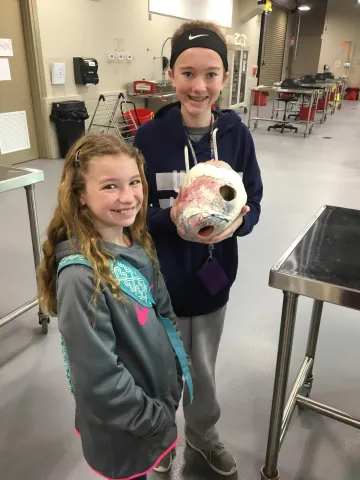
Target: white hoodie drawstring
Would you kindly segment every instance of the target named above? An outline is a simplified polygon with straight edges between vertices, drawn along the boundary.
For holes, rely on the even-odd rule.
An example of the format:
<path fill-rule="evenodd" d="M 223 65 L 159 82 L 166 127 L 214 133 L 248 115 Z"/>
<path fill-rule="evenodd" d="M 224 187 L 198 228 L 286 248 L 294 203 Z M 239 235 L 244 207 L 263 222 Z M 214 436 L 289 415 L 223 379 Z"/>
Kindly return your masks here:
<path fill-rule="evenodd" d="M 216 134 L 218 130 L 218 128 L 215 128 L 212 135 L 213 135 L 213 141 L 214 155 L 214 159 L 217 160 L 218 160 L 218 156 L 217 141 Z"/>
<path fill-rule="evenodd" d="M 218 160 L 218 156 L 217 141 L 216 135 L 218 130 L 218 128 L 215 128 L 212 134 L 213 145 L 214 153 L 214 160 Z M 188 146 L 186 144 L 184 148 L 185 167 L 186 173 L 188 173 L 190 169 L 189 156 Z"/>
<path fill-rule="evenodd" d="M 187 145 L 185 145 L 184 149 L 185 165 L 186 173 L 188 173 L 190 168 L 189 165 L 190 165 L 189 162 L 189 154 Z"/>

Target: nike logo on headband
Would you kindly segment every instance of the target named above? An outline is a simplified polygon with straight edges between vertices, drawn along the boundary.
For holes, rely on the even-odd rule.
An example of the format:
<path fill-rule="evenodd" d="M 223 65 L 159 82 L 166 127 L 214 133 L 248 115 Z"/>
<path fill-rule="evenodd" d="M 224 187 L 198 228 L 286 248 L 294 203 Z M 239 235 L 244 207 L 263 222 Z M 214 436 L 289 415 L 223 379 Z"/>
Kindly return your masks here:
<path fill-rule="evenodd" d="M 209 36 L 208 34 L 204 34 L 196 35 L 194 36 L 190 34 L 188 38 L 189 40 L 193 40 L 197 38 L 205 36 Z"/>

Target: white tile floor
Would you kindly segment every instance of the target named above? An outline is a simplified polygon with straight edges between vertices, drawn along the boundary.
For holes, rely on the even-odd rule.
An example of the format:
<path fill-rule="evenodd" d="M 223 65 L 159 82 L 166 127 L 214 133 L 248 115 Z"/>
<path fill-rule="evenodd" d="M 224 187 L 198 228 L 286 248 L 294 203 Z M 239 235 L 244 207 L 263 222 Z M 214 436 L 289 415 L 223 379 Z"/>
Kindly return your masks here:
<path fill-rule="evenodd" d="M 266 132 L 267 124 L 260 124 L 254 136 L 265 187 L 261 222 L 251 235 L 239 241 L 240 261 L 238 280 L 233 288 L 218 364 L 218 390 L 223 410 L 219 426 L 223 439 L 235 454 L 239 464 L 238 479 L 255 480 L 263 463 L 267 437 L 282 297 L 281 292 L 271 289 L 267 285 L 269 270 L 318 208 L 324 203 L 355 208 L 360 208 L 360 144 L 359 135 L 360 107 L 357 102 L 347 102 L 341 111 L 330 117 L 325 125 L 316 124 L 313 135 L 305 140 L 301 134 Z M 82 458 L 79 441 L 73 430 L 73 406 L 64 375 L 56 319 L 51 322 L 48 337 L 39 334 L 36 311 L 34 309 L 0 330 L 0 480 L 94 480 L 98 477 L 89 471 Z M 281 480 L 356 480 L 360 478 L 360 435 L 356 430 L 310 413 L 296 413 L 280 455 Z M 359 347 L 360 325 L 358 312 L 325 305 L 316 362 L 313 396 L 319 400 L 360 416 L 360 351 Z M 25 195 L 22 190 L 0 195 L 1 232 L 0 237 L 0 316 L 36 295 Z M 63 161 L 37 160 L 26 165 L 44 169 L 46 180 L 36 188 L 40 228 L 44 233 L 56 201 L 56 192 Z M 191 480 L 216 478 L 209 471 L 200 457 L 184 450 L 181 445 L 171 478 Z M 295 337 L 291 375 L 293 379 L 303 357 L 312 302 L 301 298 Z M 179 412 L 179 427 L 182 434 L 183 418 Z"/>

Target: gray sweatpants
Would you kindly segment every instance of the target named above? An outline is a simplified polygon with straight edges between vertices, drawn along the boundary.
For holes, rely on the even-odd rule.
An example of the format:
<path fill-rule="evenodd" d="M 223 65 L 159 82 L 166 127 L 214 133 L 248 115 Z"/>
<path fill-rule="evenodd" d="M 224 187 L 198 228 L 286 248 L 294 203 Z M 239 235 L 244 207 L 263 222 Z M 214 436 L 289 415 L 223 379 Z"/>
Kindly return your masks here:
<path fill-rule="evenodd" d="M 226 305 L 212 314 L 200 316 L 178 318 L 178 324 L 182 337 L 184 347 L 191 360 L 191 370 L 194 386 L 194 397 L 192 405 L 190 403 L 188 390 L 185 385 L 183 403 L 185 422 L 185 434 L 190 443 L 199 448 L 208 448 L 214 445 L 219 438 L 215 425 L 220 417 L 220 406 L 216 395 L 215 372 L 215 365 L 224 324 Z"/>

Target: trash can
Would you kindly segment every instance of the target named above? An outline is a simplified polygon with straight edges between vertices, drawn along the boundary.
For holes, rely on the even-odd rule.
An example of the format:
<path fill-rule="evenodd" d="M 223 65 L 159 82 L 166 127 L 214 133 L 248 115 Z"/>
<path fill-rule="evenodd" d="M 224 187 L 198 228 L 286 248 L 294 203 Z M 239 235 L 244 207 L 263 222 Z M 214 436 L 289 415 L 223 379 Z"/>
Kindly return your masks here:
<path fill-rule="evenodd" d="M 260 95 L 260 106 L 266 106 L 267 104 L 267 98 L 268 92 L 263 92 L 255 91 L 254 100 L 254 105 L 259 105 L 259 93 Z"/>
<path fill-rule="evenodd" d="M 348 100 L 353 101 L 357 101 L 359 97 L 359 92 L 360 88 L 355 86 L 350 86 L 346 88 L 346 94 L 345 99 Z"/>
<path fill-rule="evenodd" d="M 87 110 L 83 101 L 65 101 L 53 103 L 50 118 L 55 124 L 60 151 L 62 158 L 65 158 L 68 151 L 78 138 L 80 138 L 85 132 L 85 120 L 89 118 Z"/>

